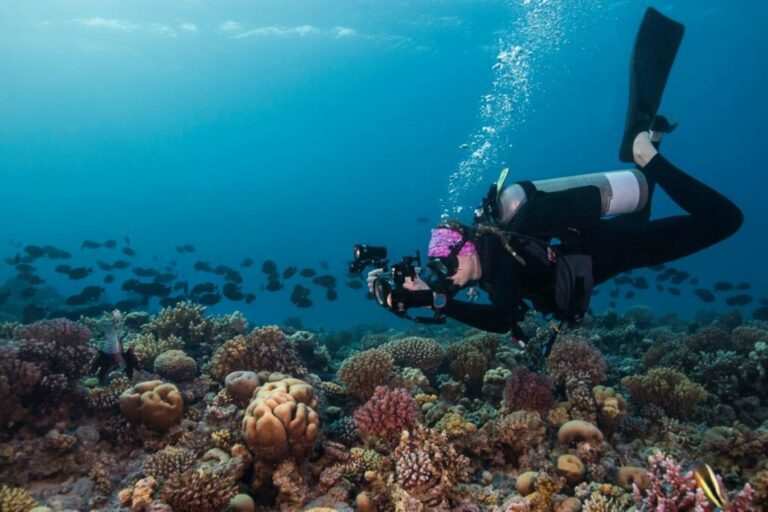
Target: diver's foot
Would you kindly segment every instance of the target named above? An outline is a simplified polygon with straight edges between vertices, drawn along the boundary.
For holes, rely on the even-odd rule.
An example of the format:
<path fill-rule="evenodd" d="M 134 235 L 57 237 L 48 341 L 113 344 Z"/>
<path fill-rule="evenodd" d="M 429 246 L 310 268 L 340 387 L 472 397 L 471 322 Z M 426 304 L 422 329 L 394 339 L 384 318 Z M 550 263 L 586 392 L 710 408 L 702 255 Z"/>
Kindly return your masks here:
<path fill-rule="evenodd" d="M 641 168 L 645 166 L 658 152 L 652 141 L 651 135 L 649 131 L 643 131 L 638 133 L 633 142 L 633 157 L 636 164 Z M 656 132 L 659 136 L 659 142 L 661 133 Z"/>

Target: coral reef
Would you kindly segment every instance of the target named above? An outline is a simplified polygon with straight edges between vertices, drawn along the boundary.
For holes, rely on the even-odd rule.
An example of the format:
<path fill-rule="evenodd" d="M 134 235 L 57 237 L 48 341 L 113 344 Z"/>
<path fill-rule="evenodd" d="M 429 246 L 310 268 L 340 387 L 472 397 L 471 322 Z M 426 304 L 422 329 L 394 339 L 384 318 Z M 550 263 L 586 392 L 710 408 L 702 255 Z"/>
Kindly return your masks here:
<path fill-rule="evenodd" d="M 418 404 L 411 394 L 404 388 L 391 388 L 384 386 L 378 386 L 375 390 L 373 396 L 361 407 L 355 411 L 354 416 L 355 425 L 365 436 L 378 436 L 388 439 L 398 436 L 403 429 L 412 425 L 416 420 L 419 410 Z"/>
<path fill-rule="evenodd" d="M 11 487 L 4 484 L 0 486 L 0 511 L 5 512 L 27 512 L 38 504 L 26 489 Z"/>
<path fill-rule="evenodd" d="M 300 377 L 306 376 L 306 372 L 294 350 L 290 345 L 286 343 L 285 336 L 275 325 L 254 329 L 247 336 L 238 335 L 227 341 L 216 350 L 211 365 L 211 374 L 216 380 L 223 381 L 227 375 L 233 372 L 242 370 L 259 372 L 261 371 L 280 372 Z"/>
<path fill-rule="evenodd" d="M 552 393 L 552 383 L 551 379 L 530 371 L 520 365 L 513 369 L 509 378 L 505 383 L 503 395 L 504 405 L 508 411 L 526 410 L 545 414 L 555 404 L 555 399 Z"/>
<path fill-rule="evenodd" d="M 444 350 L 436 340 L 430 338 L 414 337 L 407 337 L 394 340 L 377 347 L 388 353 L 393 357 L 395 364 L 419 369 L 428 375 L 434 372 L 441 363 L 445 355 Z"/>
<path fill-rule="evenodd" d="M 183 382 L 193 380 L 197 371 L 197 365 L 196 361 L 181 350 L 169 350 L 159 354 L 154 360 L 154 370 L 162 377 L 175 382 Z"/>
<path fill-rule="evenodd" d="M 480 388 L 485 374 L 491 367 L 500 339 L 498 335 L 487 333 L 473 335 L 462 341 L 449 346 L 446 357 L 449 363 L 449 373 L 455 379 L 465 383 L 471 388 Z"/>
<path fill-rule="evenodd" d="M 584 382 L 592 386 L 600 384 L 606 379 L 607 364 L 603 355 L 591 342 L 574 334 L 564 334 L 559 336 L 546 363 L 547 373 L 557 382 L 564 382 L 570 378 Z"/>
<path fill-rule="evenodd" d="M 628 391 L 633 401 L 640 406 L 652 405 L 660 408 L 671 417 L 684 419 L 690 417 L 696 405 L 707 398 L 707 393 L 702 387 L 693 382 L 680 372 L 669 368 L 660 367 L 651 369 L 645 375 L 635 375 L 623 378 L 621 382 Z"/>
<path fill-rule="evenodd" d="M 370 349 L 354 355 L 344 360 L 337 373 L 338 378 L 346 387 L 349 393 L 361 400 L 367 400 L 372 396 L 377 386 L 386 384 L 394 365 L 394 358 L 388 353 L 379 349 Z"/>
<path fill-rule="evenodd" d="M 184 407 L 182 396 L 176 386 L 159 380 L 140 382 L 123 392 L 120 397 L 120 409 L 127 420 L 134 425 L 141 424 L 152 430 L 159 431 L 166 431 L 181 420 Z"/>
<path fill-rule="evenodd" d="M 222 474 L 206 472 L 198 469 L 190 469 L 183 473 L 176 473 L 167 480 L 163 488 L 162 495 L 163 499 L 172 507 L 174 512 L 218 512 L 225 510 L 231 499 L 238 493 L 237 483 L 231 478 Z"/>

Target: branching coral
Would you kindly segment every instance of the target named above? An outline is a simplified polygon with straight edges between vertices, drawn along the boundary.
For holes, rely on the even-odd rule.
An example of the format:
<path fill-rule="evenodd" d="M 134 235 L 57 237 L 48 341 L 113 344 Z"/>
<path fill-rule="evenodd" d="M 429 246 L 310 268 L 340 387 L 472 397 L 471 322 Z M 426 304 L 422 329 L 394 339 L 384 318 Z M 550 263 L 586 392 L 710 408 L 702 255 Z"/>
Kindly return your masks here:
<path fill-rule="evenodd" d="M 261 328 L 256 328 L 246 336 L 239 335 L 225 342 L 215 353 L 211 367 L 211 375 L 220 381 L 224 380 L 227 375 L 234 371 L 243 370 L 259 372 L 264 371 L 280 372 L 297 377 L 302 377 L 306 375 L 306 371 L 292 347 L 286 343 L 284 335 L 275 325 Z"/>
<path fill-rule="evenodd" d="M 702 387 L 688 379 L 684 374 L 669 368 L 660 367 L 650 370 L 645 374 L 626 377 L 620 382 L 626 387 L 635 403 L 641 406 L 653 405 L 662 408 L 669 417 L 688 418 L 697 404 L 707 398 L 707 393 Z"/>
<path fill-rule="evenodd" d="M 607 364 L 601 352 L 586 339 L 570 334 L 560 335 L 547 361 L 547 373 L 558 382 L 563 382 L 570 378 L 585 382 L 593 386 L 601 383 L 606 377 Z"/>
<path fill-rule="evenodd" d="M 511 375 L 505 384 L 503 397 L 506 410 L 511 412 L 520 410 L 534 411 L 544 415 L 554 405 L 555 401 L 552 391 L 552 380 L 529 370 L 522 366 L 517 366 L 512 371 Z"/>
<path fill-rule="evenodd" d="M 411 426 L 416 420 L 419 410 L 417 403 L 411 394 L 404 388 L 391 388 L 384 386 L 378 386 L 375 390 L 373 396 L 353 414 L 356 427 L 367 436 L 379 436 L 387 439 L 391 439 L 397 436 L 403 428 Z"/>
<path fill-rule="evenodd" d="M 344 360 L 337 373 L 339 379 L 347 388 L 350 393 L 362 400 L 366 400 L 372 396 L 377 386 L 386 384 L 394 364 L 394 358 L 388 353 L 379 349 L 370 349 L 354 355 Z"/>
<path fill-rule="evenodd" d="M 702 491 L 698 489 L 692 472 L 684 473 L 680 464 L 660 451 L 648 458 L 650 484 L 644 492 L 640 490 L 637 485 L 633 485 L 633 495 L 636 503 L 641 510 L 700 511 L 710 511 L 713 507 Z"/>
<path fill-rule="evenodd" d="M 196 458 L 194 453 L 189 449 L 172 446 L 168 446 L 151 455 L 143 464 L 143 471 L 145 475 L 154 477 L 157 481 L 162 482 L 174 474 L 182 474 L 194 465 Z"/>
<path fill-rule="evenodd" d="M 414 337 L 407 337 L 388 342 L 378 348 L 392 355 L 396 365 L 418 368 L 427 374 L 433 373 L 441 363 L 445 354 L 444 350 L 436 340 L 430 338 Z"/>
<path fill-rule="evenodd" d="M 485 374 L 490 368 L 501 338 L 494 334 L 485 333 L 471 336 L 465 340 L 451 345 L 448 349 L 446 358 L 449 362 L 449 373 L 455 379 L 475 388 L 480 388 Z"/>
<path fill-rule="evenodd" d="M 103 387 L 99 386 L 88 390 L 85 396 L 86 404 L 92 409 L 99 411 L 107 411 L 116 408 L 119 404 L 119 397 L 124 391 L 130 387 L 129 381 L 123 374 L 110 381 L 108 385 Z"/>
<path fill-rule="evenodd" d="M 161 339 L 154 334 L 150 333 L 143 333 L 131 339 L 126 344 L 126 348 L 131 348 L 138 359 L 140 365 L 146 370 L 153 371 L 155 358 L 162 353 L 171 350 L 180 350 L 183 346 L 183 341 L 178 337 L 171 335 L 167 338 Z"/>
<path fill-rule="evenodd" d="M 236 495 L 238 491 L 237 483 L 225 474 L 205 472 L 201 470 L 190 469 L 183 473 L 172 475 L 165 483 L 162 495 L 164 500 L 173 508 L 174 512 L 218 512 L 226 509 L 230 499 Z"/>
<path fill-rule="evenodd" d="M 0 511 L 5 512 L 27 512 L 32 508 L 37 506 L 37 502 L 26 489 L 15 487 L 10 487 L 3 484 L 0 488 Z"/>

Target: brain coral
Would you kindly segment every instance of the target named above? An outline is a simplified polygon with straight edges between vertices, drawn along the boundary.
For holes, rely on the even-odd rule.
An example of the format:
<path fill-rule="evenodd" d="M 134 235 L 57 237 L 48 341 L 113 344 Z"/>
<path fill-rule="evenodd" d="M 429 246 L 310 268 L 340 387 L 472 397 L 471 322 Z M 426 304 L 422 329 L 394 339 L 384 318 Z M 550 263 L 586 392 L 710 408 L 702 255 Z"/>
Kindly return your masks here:
<path fill-rule="evenodd" d="M 565 334 L 559 336 L 547 361 L 547 372 L 557 382 L 563 382 L 570 378 L 576 379 L 592 385 L 600 384 L 606 377 L 607 364 L 601 352 L 587 340 L 578 336 L 570 334 Z"/>
<path fill-rule="evenodd" d="M 174 512 L 219 512 L 227 509 L 230 500 L 238 493 L 237 483 L 230 477 L 220 473 L 212 473 L 194 469 L 190 469 L 181 474 L 177 473 L 171 476 L 166 482 L 163 489 L 162 497 L 172 507 Z"/>
<path fill-rule="evenodd" d="M 276 371 L 300 377 L 306 375 L 306 370 L 301 364 L 293 348 L 286 343 L 284 335 L 275 325 L 261 328 L 256 328 L 246 336 L 239 335 L 225 342 L 215 353 L 211 367 L 211 372 L 214 377 L 221 381 L 232 372 L 240 370 L 255 371 Z"/>
<path fill-rule="evenodd" d="M 150 429 L 158 431 L 166 431 L 181 420 L 183 412 L 183 399 L 175 385 L 163 382 L 159 380 L 140 382 L 123 392 L 120 397 L 120 409 L 128 421 L 133 424 L 142 424 Z"/>
<path fill-rule="evenodd" d="M 196 377 L 197 365 L 194 359 L 181 350 L 168 350 L 157 356 L 154 361 L 154 370 L 163 377 L 176 382 L 182 382 L 192 380 Z"/>
<path fill-rule="evenodd" d="M 388 353 L 379 349 L 370 349 L 354 355 L 344 360 L 337 373 L 339 380 L 347 386 L 349 392 L 362 400 L 366 400 L 372 396 L 377 386 L 386 384 L 394 364 L 394 358 Z"/>
<path fill-rule="evenodd" d="M 408 337 L 387 342 L 378 348 L 390 354 L 397 365 L 418 368 L 428 374 L 434 372 L 440 364 L 445 354 L 443 349 L 437 341 L 431 338 L 415 337 Z"/>
<path fill-rule="evenodd" d="M 355 426 L 364 434 L 368 436 L 379 436 L 384 438 L 391 439 L 398 435 L 402 429 L 410 426 L 415 422 L 419 411 L 418 404 L 411 394 L 404 388 L 390 388 L 386 386 L 377 386 L 373 395 L 367 402 L 354 413 Z"/>
<path fill-rule="evenodd" d="M 633 375 L 622 379 L 621 384 L 626 387 L 635 403 L 642 406 L 651 405 L 661 408 L 671 417 L 688 418 L 696 405 L 707 398 L 707 393 L 703 388 L 689 379 L 682 373 L 669 368 L 660 367 L 652 369 L 643 375 Z"/>
<path fill-rule="evenodd" d="M 312 407 L 316 404 L 312 387 L 300 380 L 289 378 L 281 381 L 268 383 L 256 389 L 253 401 L 248 406 L 242 425 L 242 432 L 250 449 L 258 456 L 267 461 L 277 462 L 290 455 L 300 457 L 307 453 L 313 446 L 317 438 L 319 427 L 319 417 Z"/>

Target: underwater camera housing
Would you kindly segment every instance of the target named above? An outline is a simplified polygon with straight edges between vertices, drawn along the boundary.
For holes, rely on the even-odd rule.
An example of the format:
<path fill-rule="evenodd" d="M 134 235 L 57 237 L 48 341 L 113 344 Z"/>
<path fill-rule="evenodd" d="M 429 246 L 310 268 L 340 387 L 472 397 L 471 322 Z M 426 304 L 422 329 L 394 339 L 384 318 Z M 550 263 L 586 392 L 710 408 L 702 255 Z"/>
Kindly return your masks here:
<path fill-rule="evenodd" d="M 354 246 L 353 252 L 354 260 L 349 266 L 350 272 L 361 272 L 369 265 L 378 268 L 388 268 L 388 270 L 377 275 L 373 285 L 373 294 L 378 304 L 389 310 L 399 317 L 411 319 L 419 323 L 444 323 L 445 319 L 440 315 L 440 311 L 447 302 L 447 296 L 444 292 L 429 290 L 407 290 L 404 285 L 406 278 L 414 279 L 418 276 L 421 266 L 420 251 L 416 251 L 415 256 L 404 256 L 401 261 L 390 266 L 387 259 L 387 251 L 385 247 L 359 244 Z M 409 309 L 416 307 L 431 307 L 435 312 L 434 317 L 410 317 L 407 313 Z"/>

